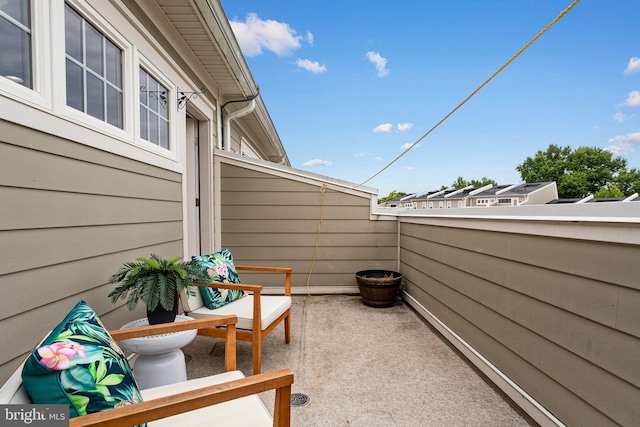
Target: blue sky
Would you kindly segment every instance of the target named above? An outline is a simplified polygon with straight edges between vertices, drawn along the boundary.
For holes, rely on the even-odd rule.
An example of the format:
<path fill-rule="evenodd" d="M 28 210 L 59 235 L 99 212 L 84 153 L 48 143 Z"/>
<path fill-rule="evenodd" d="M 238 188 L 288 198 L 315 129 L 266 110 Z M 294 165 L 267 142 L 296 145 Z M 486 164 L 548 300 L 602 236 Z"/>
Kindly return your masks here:
<path fill-rule="evenodd" d="M 293 167 L 360 184 L 370 178 L 426 133 L 569 5 L 573 0 L 460 0 L 455 2 L 414 0 L 379 3 L 357 0 L 301 0 L 297 2 L 276 0 L 221 0 L 228 17 Z M 459 175 L 468 180 L 488 177 L 503 185 L 521 182 L 516 166 L 551 144 L 576 148 L 582 146 L 605 148 L 627 159 L 628 168 L 640 168 L 640 2 L 636 0 L 582 0 L 561 20 L 442 125 L 366 186 L 377 188 L 381 197 L 394 190 L 410 193 L 450 185 Z"/>

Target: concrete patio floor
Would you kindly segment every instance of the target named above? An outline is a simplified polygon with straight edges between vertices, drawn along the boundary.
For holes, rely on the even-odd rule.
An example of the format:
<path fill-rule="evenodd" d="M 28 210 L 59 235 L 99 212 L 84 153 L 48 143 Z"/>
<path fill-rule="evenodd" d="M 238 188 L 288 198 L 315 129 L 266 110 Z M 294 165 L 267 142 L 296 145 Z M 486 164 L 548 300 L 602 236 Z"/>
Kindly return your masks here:
<path fill-rule="evenodd" d="M 293 296 L 291 344 L 284 344 L 284 327 L 280 324 L 263 343 L 262 372 L 285 367 L 291 368 L 295 376 L 292 392 L 307 395 L 310 401 L 304 406 L 292 407 L 292 426 L 421 426 L 530 426 L 526 419 L 517 412 L 424 322 L 414 311 L 399 300 L 393 308 L 373 308 L 365 306 L 359 297 L 341 296 Z M 188 377 L 193 378 L 221 372 L 223 365 L 224 341 L 205 337 L 198 337 L 183 350 L 187 357 Z M 251 347 L 249 343 L 237 342 L 237 368 L 249 376 L 252 371 Z M 266 407 L 273 409 L 273 391 L 260 395 Z"/>

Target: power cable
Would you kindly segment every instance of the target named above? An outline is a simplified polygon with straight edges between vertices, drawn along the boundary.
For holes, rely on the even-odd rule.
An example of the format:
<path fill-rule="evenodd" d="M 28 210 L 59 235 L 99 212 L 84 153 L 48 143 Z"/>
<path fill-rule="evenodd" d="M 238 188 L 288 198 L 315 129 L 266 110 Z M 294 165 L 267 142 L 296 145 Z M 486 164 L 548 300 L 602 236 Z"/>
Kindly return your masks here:
<path fill-rule="evenodd" d="M 359 188 L 383 172 L 417 145 L 466 103 L 517 58 L 521 54 L 528 48 L 549 29 L 563 18 L 569 11 L 575 7 L 580 0 L 575 0 L 552 21 L 540 31 L 525 45 L 517 52 L 495 72 L 478 87 L 443 118 L 411 145 L 411 146 L 385 166 L 375 174 L 363 182 L 351 188 L 352 189 Z"/>

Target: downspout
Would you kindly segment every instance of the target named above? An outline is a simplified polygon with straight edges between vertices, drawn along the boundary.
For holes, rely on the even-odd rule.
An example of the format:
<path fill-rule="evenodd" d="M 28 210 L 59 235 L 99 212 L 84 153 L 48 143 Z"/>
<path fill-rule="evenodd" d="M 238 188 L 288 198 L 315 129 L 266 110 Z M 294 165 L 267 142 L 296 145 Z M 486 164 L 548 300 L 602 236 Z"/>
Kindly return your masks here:
<path fill-rule="evenodd" d="M 254 111 L 256 104 L 255 100 L 259 94 L 259 87 L 258 87 L 255 95 L 245 99 L 228 101 L 222 105 L 221 110 L 223 118 L 223 150 L 230 152 L 230 122 L 238 118 L 246 115 Z M 231 103 L 238 102 L 246 102 L 249 101 L 249 105 L 234 112 L 229 114 L 227 117 L 224 117 L 224 110 L 225 106 Z"/>

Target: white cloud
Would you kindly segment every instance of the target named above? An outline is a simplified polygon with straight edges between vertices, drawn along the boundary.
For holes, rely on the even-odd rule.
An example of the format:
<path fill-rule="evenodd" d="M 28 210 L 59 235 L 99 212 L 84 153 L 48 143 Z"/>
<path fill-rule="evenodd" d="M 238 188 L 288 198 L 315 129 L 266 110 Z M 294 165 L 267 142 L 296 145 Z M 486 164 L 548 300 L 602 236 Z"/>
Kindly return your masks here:
<path fill-rule="evenodd" d="M 311 160 L 304 163 L 303 162 L 303 166 L 311 167 L 324 166 L 331 166 L 333 162 L 329 161 L 320 159 L 315 159 Z"/>
<path fill-rule="evenodd" d="M 386 68 L 387 60 L 381 56 L 378 52 L 370 51 L 366 53 L 366 57 L 370 62 L 374 63 L 378 72 L 378 77 L 384 77 L 386 76 L 391 72 Z"/>
<path fill-rule="evenodd" d="M 392 131 L 393 125 L 390 123 L 385 123 L 379 125 L 375 128 L 373 130 L 374 133 L 379 133 L 383 132 L 384 133 L 388 133 Z"/>
<path fill-rule="evenodd" d="M 628 65 L 624 72 L 624 74 L 629 74 L 636 73 L 640 72 L 640 57 L 631 57 L 629 61 Z"/>
<path fill-rule="evenodd" d="M 629 107 L 640 107 L 640 91 L 633 91 L 628 94 L 624 104 L 625 105 Z"/>
<path fill-rule="evenodd" d="M 371 153 L 365 152 L 361 152 L 354 155 L 357 157 L 366 157 L 371 155 Z"/>
<path fill-rule="evenodd" d="M 634 117 L 636 116 L 634 115 L 632 115 L 628 116 L 621 112 L 616 112 L 618 113 L 614 114 L 613 118 L 616 122 L 621 123 Z"/>
<path fill-rule="evenodd" d="M 309 45 L 313 46 L 314 40 L 314 36 L 311 32 L 307 31 L 306 39 L 309 44 Z"/>
<path fill-rule="evenodd" d="M 381 157 L 375 157 L 374 160 L 381 161 L 384 159 Z"/>
<path fill-rule="evenodd" d="M 238 42 L 244 54 L 249 57 L 261 54 L 263 49 L 269 50 L 280 56 L 290 55 L 295 50 L 301 47 L 300 41 L 302 37 L 286 23 L 270 20 L 262 20 L 254 13 L 248 13 L 245 22 L 240 22 L 235 19 L 230 21 L 231 26 Z"/>
<path fill-rule="evenodd" d="M 615 155 L 623 155 L 628 154 L 634 151 L 634 147 L 640 145 L 640 132 L 637 132 L 628 134 L 616 136 L 616 137 L 609 139 L 609 143 L 613 145 L 610 146 L 605 149 Z"/>
<path fill-rule="evenodd" d="M 412 143 L 406 143 L 401 146 L 402 151 L 406 151 L 413 147 L 413 148 L 417 148 L 420 147 L 420 144 L 416 144 L 414 147 Z"/>
<path fill-rule="evenodd" d="M 403 167 L 403 169 L 411 171 L 415 169 L 413 166 L 407 166 Z"/>
<path fill-rule="evenodd" d="M 398 123 L 397 126 L 398 131 L 401 132 L 405 132 L 409 130 L 413 127 L 413 124 L 411 123 Z"/>
<path fill-rule="evenodd" d="M 302 59 L 298 58 L 296 63 L 299 67 L 316 74 L 323 73 L 327 72 L 327 69 L 325 65 L 320 65 L 319 62 L 306 59 Z"/>

